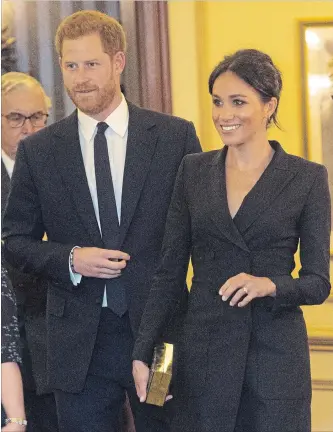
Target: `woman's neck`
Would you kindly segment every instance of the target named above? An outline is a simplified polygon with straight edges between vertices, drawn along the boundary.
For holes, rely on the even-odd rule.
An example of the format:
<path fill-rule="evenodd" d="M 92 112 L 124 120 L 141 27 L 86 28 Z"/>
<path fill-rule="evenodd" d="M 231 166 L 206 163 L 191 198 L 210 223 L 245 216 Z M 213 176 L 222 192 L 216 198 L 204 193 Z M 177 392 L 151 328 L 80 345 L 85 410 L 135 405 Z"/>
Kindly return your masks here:
<path fill-rule="evenodd" d="M 270 162 L 274 154 L 274 151 L 270 144 L 268 140 L 257 141 L 256 143 L 250 143 L 228 148 L 226 160 L 226 167 L 230 169 L 235 169 L 239 171 L 248 171 L 262 169 L 264 170 Z"/>

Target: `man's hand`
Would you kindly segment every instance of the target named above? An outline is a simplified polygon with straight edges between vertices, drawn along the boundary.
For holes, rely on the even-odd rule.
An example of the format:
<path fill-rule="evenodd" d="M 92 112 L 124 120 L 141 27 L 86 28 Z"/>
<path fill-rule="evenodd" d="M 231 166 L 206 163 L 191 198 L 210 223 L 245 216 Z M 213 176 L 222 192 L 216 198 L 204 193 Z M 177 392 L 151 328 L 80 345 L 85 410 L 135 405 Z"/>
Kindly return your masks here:
<path fill-rule="evenodd" d="M 93 247 L 84 247 L 82 248 L 75 248 L 73 252 L 73 259 L 74 271 L 82 276 L 106 279 L 110 279 L 118 277 L 121 275 L 121 270 L 125 268 L 130 257 L 128 254 L 121 251 L 104 249 Z"/>
<path fill-rule="evenodd" d="M 149 367 L 143 362 L 138 360 L 134 360 L 133 363 L 133 369 L 132 371 L 135 383 L 137 394 L 140 401 L 140 402 L 144 402 L 146 400 L 147 394 L 147 387 L 149 376 Z"/>

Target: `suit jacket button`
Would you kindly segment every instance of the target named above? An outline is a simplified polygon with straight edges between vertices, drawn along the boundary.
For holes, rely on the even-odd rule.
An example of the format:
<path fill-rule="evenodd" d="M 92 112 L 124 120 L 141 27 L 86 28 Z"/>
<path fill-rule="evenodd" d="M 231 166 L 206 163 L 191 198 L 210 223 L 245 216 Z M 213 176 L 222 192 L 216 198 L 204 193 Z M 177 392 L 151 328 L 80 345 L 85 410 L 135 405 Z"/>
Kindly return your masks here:
<path fill-rule="evenodd" d="M 97 304 L 102 304 L 102 300 L 99 296 L 98 299 L 97 297 L 95 301 L 96 303 Z"/>

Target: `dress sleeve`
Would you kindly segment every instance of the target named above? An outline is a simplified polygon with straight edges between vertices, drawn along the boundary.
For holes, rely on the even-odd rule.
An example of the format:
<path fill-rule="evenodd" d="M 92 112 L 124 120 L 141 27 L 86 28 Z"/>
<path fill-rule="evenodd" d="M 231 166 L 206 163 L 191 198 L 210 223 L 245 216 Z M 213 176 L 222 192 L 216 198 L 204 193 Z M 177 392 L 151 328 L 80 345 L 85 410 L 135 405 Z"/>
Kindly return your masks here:
<path fill-rule="evenodd" d="M 189 262 L 191 247 L 191 230 L 190 213 L 188 207 L 184 190 L 184 167 L 187 155 L 183 160 L 178 172 L 167 218 L 160 263 L 154 276 L 152 285 L 139 330 L 138 337 L 135 344 L 133 355 L 133 360 L 140 360 L 150 364 L 152 357 L 154 345 L 158 342 L 165 329 L 172 319 L 174 310 L 176 309 L 181 299 L 184 288 Z"/>
<path fill-rule="evenodd" d="M 276 276 L 270 277 L 276 286 L 276 297 L 274 302 L 273 311 L 282 307 L 319 304 L 323 303 L 330 293 L 330 278 L 329 274 L 330 264 L 330 252 L 331 210 L 327 171 L 325 167 L 320 165 L 317 172 L 308 196 L 299 221 L 300 241 L 300 249 L 301 269 L 299 273 L 299 278 L 295 279 L 288 275 L 284 276 Z"/>

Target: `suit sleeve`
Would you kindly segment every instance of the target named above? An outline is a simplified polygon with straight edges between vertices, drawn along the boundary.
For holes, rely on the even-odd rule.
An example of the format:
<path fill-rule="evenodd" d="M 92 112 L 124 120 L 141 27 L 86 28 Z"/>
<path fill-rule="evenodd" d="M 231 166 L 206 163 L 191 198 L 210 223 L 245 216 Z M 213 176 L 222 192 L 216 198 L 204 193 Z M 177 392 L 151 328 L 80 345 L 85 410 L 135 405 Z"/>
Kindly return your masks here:
<path fill-rule="evenodd" d="M 198 153 L 202 152 L 202 149 L 193 124 L 194 123 L 190 122 L 188 123 L 186 139 L 185 151 L 184 155 L 194 153 Z"/>
<path fill-rule="evenodd" d="M 320 166 L 307 198 L 305 205 L 302 211 L 299 223 L 300 237 L 300 249 L 301 269 L 299 273 L 299 278 L 294 279 L 290 276 L 275 276 L 270 278 L 276 285 L 276 296 L 273 308 L 274 311 L 281 307 L 320 304 L 325 301 L 330 292 L 330 279 L 329 275 L 330 257 L 330 241 L 331 219 L 330 192 L 329 194 L 327 169 L 323 166 Z"/>
<path fill-rule="evenodd" d="M 19 145 L 13 175 L 11 181 L 11 187 L 5 212 L 3 219 L 2 232 L 4 243 L 4 254 L 7 261 L 22 272 L 31 273 L 43 276 L 56 282 L 72 285 L 70 281 L 68 263 L 69 254 L 74 245 L 66 245 L 50 241 L 42 241 L 45 231 L 43 221 L 41 204 L 39 200 L 38 191 L 34 182 L 32 172 L 26 152 L 24 141 Z"/>
<path fill-rule="evenodd" d="M 159 339 L 172 318 L 173 313 L 179 304 L 183 295 L 184 288 L 189 262 L 191 242 L 190 216 L 184 192 L 184 167 L 186 160 L 186 156 L 179 169 L 176 180 L 172 198 L 168 213 L 164 238 L 162 247 L 160 264 L 153 278 L 152 285 L 139 330 L 133 354 L 133 359 L 140 360 L 150 364 L 152 358 L 153 348 L 155 344 Z"/>

